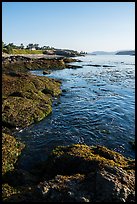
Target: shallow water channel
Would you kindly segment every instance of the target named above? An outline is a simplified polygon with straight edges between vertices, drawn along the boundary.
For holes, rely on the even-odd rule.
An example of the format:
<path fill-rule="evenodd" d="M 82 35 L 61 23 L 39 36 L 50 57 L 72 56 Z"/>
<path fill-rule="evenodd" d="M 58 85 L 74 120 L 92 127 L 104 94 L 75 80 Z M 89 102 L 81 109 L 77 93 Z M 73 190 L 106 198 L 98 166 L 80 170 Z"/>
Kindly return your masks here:
<path fill-rule="evenodd" d="M 135 158 L 135 153 L 131 146 L 130 141 L 134 141 L 135 137 L 135 56 L 105 55 L 88 55 L 84 57 L 76 57 L 83 61 L 81 62 L 70 63 L 76 65 L 81 65 L 83 68 L 71 69 L 57 70 L 46 76 L 53 78 L 61 79 L 63 94 L 59 97 L 54 99 L 52 114 L 38 123 L 30 126 L 16 133 L 17 137 L 26 143 L 26 147 L 19 161 L 20 167 L 27 170 L 40 161 L 44 161 L 49 153 L 55 146 L 62 145 L 67 145 L 75 143 L 80 143 L 90 145 L 103 145 L 122 154 L 127 157 Z M 43 76 L 43 70 L 39 71 L 32 71 L 32 74 Z"/>

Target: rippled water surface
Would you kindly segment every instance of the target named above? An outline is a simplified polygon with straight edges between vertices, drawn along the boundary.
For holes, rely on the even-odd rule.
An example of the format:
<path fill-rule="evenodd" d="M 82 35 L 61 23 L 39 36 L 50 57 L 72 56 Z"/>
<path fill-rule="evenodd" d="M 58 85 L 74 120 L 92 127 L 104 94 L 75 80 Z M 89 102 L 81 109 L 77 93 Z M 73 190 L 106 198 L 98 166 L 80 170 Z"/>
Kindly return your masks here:
<path fill-rule="evenodd" d="M 135 56 L 99 55 L 94 56 L 92 55 L 88 55 L 84 57 L 76 57 L 83 62 L 76 62 L 71 64 L 78 65 L 82 65 L 82 68 L 72 69 L 57 70 L 46 76 L 59 79 L 62 79 L 62 86 L 63 94 L 59 98 L 55 98 L 53 105 L 53 113 L 42 121 L 27 128 L 17 133 L 17 137 L 21 138 L 27 144 L 24 152 L 20 160 L 20 165 L 24 168 L 28 169 L 34 164 L 45 159 L 51 149 L 58 145 L 68 145 L 74 143 L 84 143 L 90 145 L 104 145 L 111 149 L 121 153 L 127 157 L 135 158 L 134 152 L 131 147 L 130 141 L 133 141 L 135 137 L 135 65 Z M 33 71 L 32 74 L 42 75 L 42 71 Z M 90 65 L 100 65 L 98 67 Z"/>

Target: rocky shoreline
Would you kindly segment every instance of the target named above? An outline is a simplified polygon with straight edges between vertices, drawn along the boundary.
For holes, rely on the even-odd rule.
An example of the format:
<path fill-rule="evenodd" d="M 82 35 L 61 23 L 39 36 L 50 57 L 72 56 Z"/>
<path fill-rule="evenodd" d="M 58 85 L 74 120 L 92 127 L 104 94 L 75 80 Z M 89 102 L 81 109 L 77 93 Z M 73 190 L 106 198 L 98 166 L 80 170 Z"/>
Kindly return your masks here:
<path fill-rule="evenodd" d="M 48 56 L 49 55 L 44 55 L 38 54 L 40 55 L 7 55 L 2 57 L 2 69 L 3 73 L 12 72 L 27 72 L 31 70 L 39 70 L 37 69 L 51 70 L 69 68 L 81 68 L 78 66 L 68 64 L 71 62 L 77 62 L 78 60 L 74 58 L 70 58 L 56 55 L 52 55 Z"/>
<path fill-rule="evenodd" d="M 46 162 L 39 163 L 29 172 L 18 168 L 17 163 L 19 157 L 25 146 L 22 142 L 17 141 L 14 136 L 14 130 L 17 129 L 26 127 L 41 120 L 52 112 L 52 102 L 55 96 L 58 97 L 62 92 L 60 88 L 61 84 L 61 81 L 44 77 L 35 76 L 29 73 L 30 70 L 41 69 L 45 70 L 45 74 L 54 69 L 72 68 L 70 62 L 78 61 L 75 59 L 57 56 L 44 57 L 42 56 L 18 56 L 12 55 L 10 56 L 3 56 L 2 61 L 2 128 L 3 132 L 2 137 L 2 196 L 4 202 L 33 202 L 37 201 L 42 202 L 135 202 L 135 160 L 125 158 L 125 157 L 120 154 L 101 146 L 90 146 L 77 144 L 73 145 L 56 147 L 49 156 Z"/>

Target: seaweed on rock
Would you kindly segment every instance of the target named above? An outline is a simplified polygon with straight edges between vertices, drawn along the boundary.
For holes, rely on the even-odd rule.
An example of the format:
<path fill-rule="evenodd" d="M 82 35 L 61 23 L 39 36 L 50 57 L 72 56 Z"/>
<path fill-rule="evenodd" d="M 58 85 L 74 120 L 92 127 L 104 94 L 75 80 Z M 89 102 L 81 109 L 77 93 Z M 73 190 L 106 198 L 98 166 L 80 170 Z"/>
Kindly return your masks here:
<path fill-rule="evenodd" d="M 50 202 L 129 202 L 135 202 L 135 161 L 127 158 L 118 153 L 108 149 L 102 146 L 90 146 L 78 144 L 74 144 L 66 147 L 62 146 L 55 148 L 52 152 L 45 166 L 45 177 L 46 179 L 46 174 L 51 175 L 51 179 L 47 180 L 43 177 L 42 182 L 39 183 L 38 187 L 40 192 L 43 197 L 43 201 Z"/>
<path fill-rule="evenodd" d="M 61 85 L 60 81 L 55 81 L 54 79 L 50 79 L 45 77 L 39 77 L 27 74 L 20 73 L 20 75 L 18 76 L 11 76 L 7 74 L 3 74 L 3 79 L 2 84 L 3 82 L 2 91 L 3 100 L 2 109 L 2 120 L 3 124 L 14 127 L 25 127 L 35 122 L 37 122 L 41 120 L 52 112 L 52 97 L 61 94 L 60 85 Z"/>

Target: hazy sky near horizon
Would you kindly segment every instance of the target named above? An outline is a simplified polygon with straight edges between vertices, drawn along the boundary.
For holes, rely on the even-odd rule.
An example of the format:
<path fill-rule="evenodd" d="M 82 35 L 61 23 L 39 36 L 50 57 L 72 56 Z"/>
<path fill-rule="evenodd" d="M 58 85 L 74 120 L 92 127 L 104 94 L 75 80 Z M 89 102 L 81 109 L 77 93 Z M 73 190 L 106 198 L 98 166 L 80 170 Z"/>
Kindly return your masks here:
<path fill-rule="evenodd" d="M 57 48 L 68 49 L 72 49 L 80 51 L 85 51 L 90 52 L 99 50 L 108 51 L 113 51 L 131 49 L 135 49 L 135 2 L 2 2 L 2 40 L 7 44 L 12 42 L 19 46 L 22 42 L 26 46 L 27 44 L 32 43 L 37 43 L 41 46 L 48 45 Z"/>

